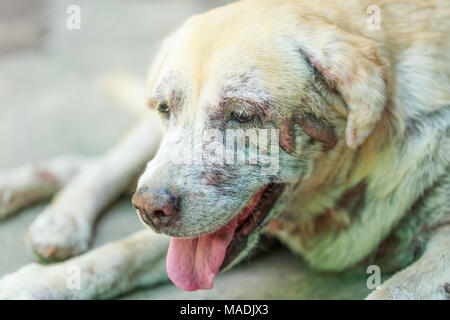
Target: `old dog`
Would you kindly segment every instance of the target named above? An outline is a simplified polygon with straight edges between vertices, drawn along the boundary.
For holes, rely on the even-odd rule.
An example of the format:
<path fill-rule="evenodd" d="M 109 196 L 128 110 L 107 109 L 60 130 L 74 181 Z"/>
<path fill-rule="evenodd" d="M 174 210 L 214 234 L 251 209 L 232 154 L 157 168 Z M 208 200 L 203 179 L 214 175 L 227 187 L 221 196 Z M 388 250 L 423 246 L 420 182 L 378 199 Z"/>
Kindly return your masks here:
<path fill-rule="evenodd" d="M 218 273 L 237 264 L 256 247 L 262 234 L 276 238 L 318 270 L 336 272 L 348 269 L 364 260 L 398 272 L 367 298 L 373 299 L 448 298 L 450 289 L 450 154 L 450 66 L 450 4 L 446 1 L 376 1 L 382 15 L 382 28 L 373 30 L 366 26 L 368 1 L 310 1 L 244 0 L 191 18 L 166 38 L 150 69 L 148 85 L 148 104 L 151 110 L 130 133 L 104 156 L 93 160 L 76 157 L 67 157 L 1 174 L 0 216 L 7 216 L 28 204 L 62 190 L 29 228 L 28 240 L 37 256 L 49 260 L 70 260 L 52 265 L 29 264 L 0 280 L 0 297 L 46 299 L 57 298 L 80 299 L 112 297 L 138 287 L 152 285 L 170 278 L 179 288 L 190 291 L 211 288 Z M 154 231 L 146 230 L 87 253 L 95 219 L 102 209 L 126 189 L 141 165 L 147 165 L 138 182 L 132 201 L 142 222 Z M 81 290 L 70 290 L 66 284 L 68 264 L 78 265 L 83 273 Z M 219 148 L 228 141 L 236 142 L 236 148 Z M 244 164 L 225 160 L 247 158 Z"/>

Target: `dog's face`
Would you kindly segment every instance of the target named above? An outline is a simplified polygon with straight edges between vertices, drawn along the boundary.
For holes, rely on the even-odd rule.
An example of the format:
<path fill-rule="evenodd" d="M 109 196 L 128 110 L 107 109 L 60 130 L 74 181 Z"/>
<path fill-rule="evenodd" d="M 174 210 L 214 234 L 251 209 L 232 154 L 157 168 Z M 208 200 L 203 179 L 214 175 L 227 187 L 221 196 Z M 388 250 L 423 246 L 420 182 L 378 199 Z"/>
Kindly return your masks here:
<path fill-rule="evenodd" d="M 166 133 L 157 154 L 149 163 L 139 182 L 133 201 L 142 221 L 156 231 L 173 237 L 167 259 L 168 274 L 178 287 L 188 290 L 211 287 L 214 278 L 218 271 L 239 261 L 256 244 L 262 227 L 280 211 L 301 182 L 312 177 L 318 159 L 327 158 L 340 142 L 355 147 L 363 141 L 373 127 L 373 114 L 366 114 L 370 120 L 353 113 L 348 101 L 355 98 L 333 78 L 334 69 L 314 55 L 316 48 L 307 46 L 295 31 L 292 23 L 279 24 L 269 23 L 275 18 L 253 14 L 237 14 L 236 9 L 225 8 L 189 20 L 166 40 L 151 70 L 149 90 L 149 105 L 160 113 Z M 366 97 L 373 100 L 379 97 Z"/>

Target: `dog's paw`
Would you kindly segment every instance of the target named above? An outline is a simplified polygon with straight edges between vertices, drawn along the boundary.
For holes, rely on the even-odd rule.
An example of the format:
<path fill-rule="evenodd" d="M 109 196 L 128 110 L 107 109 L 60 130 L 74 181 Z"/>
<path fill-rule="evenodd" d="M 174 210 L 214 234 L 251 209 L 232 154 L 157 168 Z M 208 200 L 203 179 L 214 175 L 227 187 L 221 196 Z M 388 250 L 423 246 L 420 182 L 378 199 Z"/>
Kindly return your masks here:
<path fill-rule="evenodd" d="M 443 300 L 450 299 L 450 283 L 444 283 L 440 285 L 434 285 L 432 282 L 428 283 L 421 281 L 415 282 L 405 282 L 400 284 L 390 283 L 386 283 L 376 289 L 366 297 L 366 300 Z"/>
<path fill-rule="evenodd" d="M 34 253 L 42 259 L 51 261 L 58 260 L 63 260 L 82 253 L 88 250 L 92 234 L 92 223 L 86 220 L 82 213 L 76 211 L 76 209 L 70 208 L 62 210 L 58 208 L 54 208 L 50 206 L 40 215 L 36 219 L 29 228 L 26 238 Z"/>
<path fill-rule="evenodd" d="M 55 290 L 55 287 L 59 285 L 64 286 L 63 278 L 59 278 L 55 275 L 53 266 L 45 266 L 34 263 L 25 266 L 13 273 L 7 275 L 0 279 L 0 300 L 4 300 L 8 299 L 15 300 L 37 300 L 58 299 L 58 292 L 61 290 Z"/>
<path fill-rule="evenodd" d="M 408 295 L 403 289 L 395 287 L 391 287 L 383 285 L 384 286 L 381 286 L 376 289 L 366 297 L 366 300 L 403 300 L 414 299 Z"/>

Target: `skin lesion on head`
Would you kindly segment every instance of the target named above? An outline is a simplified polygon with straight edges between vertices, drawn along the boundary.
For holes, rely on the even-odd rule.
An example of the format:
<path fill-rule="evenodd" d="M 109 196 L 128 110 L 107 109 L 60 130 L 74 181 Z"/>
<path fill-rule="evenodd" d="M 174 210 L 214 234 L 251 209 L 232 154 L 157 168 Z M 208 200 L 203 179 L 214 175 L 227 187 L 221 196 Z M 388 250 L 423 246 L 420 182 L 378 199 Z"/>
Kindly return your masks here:
<path fill-rule="evenodd" d="M 334 127 L 325 120 L 316 118 L 312 113 L 300 116 L 292 116 L 288 119 L 282 120 L 279 125 L 280 135 L 280 145 L 285 152 L 290 153 L 295 152 L 295 131 L 294 126 L 298 124 L 302 131 L 313 139 L 322 142 L 326 151 L 333 149 L 337 143 L 337 138 Z"/>
<path fill-rule="evenodd" d="M 167 105 L 171 111 L 179 110 L 184 103 L 186 99 L 185 94 L 180 84 L 179 76 L 173 71 L 171 71 L 164 75 L 151 92 L 149 97 L 147 101 L 147 104 L 150 109 L 156 109 L 161 102 Z"/>
<path fill-rule="evenodd" d="M 291 153 L 295 151 L 295 131 L 294 127 L 295 123 L 295 117 L 291 117 L 293 118 L 287 120 L 283 120 L 280 124 L 279 129 L 279 133 L 280 145 L 282 149 L 288 153 Z"/>
<path fill-rule="evenodd" d="M 316 118 L 313 114 L 308 114 L 302 117 L 297 117 L 297 123 L 302 130 L 309 136 L 314 139 L 322 142 L 326 150 L 330 150 L 334 148 L 337 142 L 337 138 L 334 127 L 328 123 L 324 120 Z"/>

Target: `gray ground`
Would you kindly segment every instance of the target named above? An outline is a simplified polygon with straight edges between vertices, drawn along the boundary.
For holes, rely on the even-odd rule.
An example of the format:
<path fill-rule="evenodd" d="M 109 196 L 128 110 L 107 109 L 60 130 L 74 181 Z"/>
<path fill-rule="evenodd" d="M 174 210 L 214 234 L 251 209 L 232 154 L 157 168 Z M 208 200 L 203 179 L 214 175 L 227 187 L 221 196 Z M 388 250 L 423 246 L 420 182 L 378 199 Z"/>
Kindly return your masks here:
<path fill-rule="evenodd" d="M 202 1 L 198 0 L 158 1 L 129 0 L 87 1 L 0 0 L 0 147 L 0 168 L 11 168 L 31 161 L 47 159 L 63 153 L 100 154 L 113 144 L 136 121 L 133 114 L 119 107 L 102 90 L 101 79 L 112 72 L 131 75 L 144 83 L 146 72 L 151 58 L 154 54 L 162 37 L 180 23 L 185 17 L 225 3 L 225 1 Z M 358 299 L 367 295 L 366 274 L 331 275 L 315 274 L 309 271 L 303 263 L 285 250 L 262 257 L 251 263 L 246 263 L 219 277 L 213 290 L 190 293 L 184 292 L 169 284 L 132 293 L 122 298 L 143 299 L 175 299 L 180 298 L 219 299 L 223 298 L 312 299 L 326 298 Z M 35 259 L 22 240 L 28 226 L 46 203 L 42 203 L 20 212 L 17 216 L 0 223 L 0 277 Z M 94 246 L 118 239 L 142 228 L 128 199 L 124 198 L 112 206 L 99 220 Z M 81 29 L 69 31 L 66 27 L 66 7 L 71 4 L 78 4 L 81 8 Z"/>

